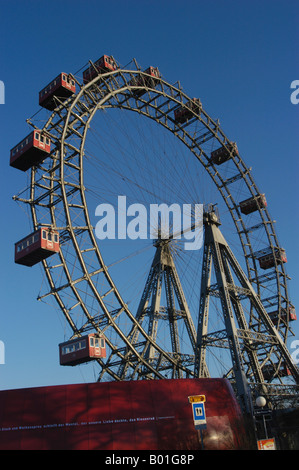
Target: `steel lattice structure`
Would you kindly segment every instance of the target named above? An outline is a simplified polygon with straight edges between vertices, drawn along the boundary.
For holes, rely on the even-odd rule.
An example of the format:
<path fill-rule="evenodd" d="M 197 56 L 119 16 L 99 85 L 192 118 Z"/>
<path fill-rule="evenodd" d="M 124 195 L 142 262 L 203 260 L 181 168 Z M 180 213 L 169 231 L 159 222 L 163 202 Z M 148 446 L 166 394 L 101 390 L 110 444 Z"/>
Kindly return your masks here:
<path fill-rule="evenodd" d="M 142 308 L 137 312 L 131 310 L 110 273 L 108 265 L 102 254 L 101 245 L 96 238 L 88 206 L 84 169 L 89 157 L 85 149 L 88 134 L 97 113 L 109 113 L 113 110 L 120 110 L 125 113 L 134 113 L 140 118 L 146 118 L 170 134 L 187 149 L 191 159 L 201 166 L 222 200 L 242 249 L 242 257 L 248 281 L 253 287 L 265 312 L 276 312 L 277 318 L 276 330 L 285 348 L 291 330 L 289 322 L 284 314 L 291 304 L 288 294 L 286 267 L 275 258 L 275 252 L 280 246 L 272 219 L 267 208 L 258 206 L 253 218 L 244 215 L 240 210 L 240 191 L 236 191 L 236 184 L 242 185 L 242 198 L 255 198 L 261 193 L 239 152 L 232 152 L 232 143 L 222 130 L 218 121 L 211 118 L 201 105 L 195 108 L 190 107 L 191 99 L 183 90 L 179 83 L 172 85 L 161 77 L 152 78 L 133 61 L 127 68 L 119 67 L 112 72 L 99 73 L 89 82 L 84 84 L 74 75 L 78 92 L 66 100 L 60 100 L 57 96 L 55 110 L 47 115 L 41 130 L 52 140 L 53 147 L 50 157 L 41 164 L 31 169 L 30 182 L 26 190 L 13 198 L 29 205 L 34 229 L 45 224 L 60 232 L 61 248 L 59 254 L 42 262 L 49 289 L 38 299 L 54 298 L 72 331 L 71 337 L 76 337 L 92 330 L 105 335 L 109 352 L 107 361 L 98 360 L 101 371 L 100 380 L 110 379 L 117 380 L 137 378 L 191 377 L 199 375 L 199 368 L 194 366 L 196 351 L 196 332 L 187 303 L 182 302 L 183 294 L 171 255 L 165 243 L 156 245 L 156 257 L 152 270 L 156 272 L 150 283 L 152 291 L 157 288 L 158 275 L 154 268 L 163 266 L 166 282 L 166 290 L 174 289 L 176 300 L 181 300 L 187 333 L 191 344 L 189 354 L 179 354 L 176 340 L 168 350 L 160 345 L 154 332 L 156 318 L 150 328 L 143 326 Z M 270 379 L 260 376 L 261 381 L 271 383 L 274 379 L 283 384 L 279 371 L 280 363 L 274 364 L 271 358 L 272 350 L 265 348 L 263 352 L 263 367 L 269 362 L 274 369 Z M 229 154 L 229 172 L 226 164 L 220 165 L 212 162 L 210 150 L 223 146 Z M 276 263 L 266 272 L 260 269 L 258 259 L 261 254 L 272 253 Z M 248 314 L 248 325 L 259 323 L 255 329 L 258 335 L 262 322 L 252 309 Z M 188 118 L 182 122 L 175 121 L 173 113 L 180 108 L 188 111 Z M 92 298 L 93 308 L 89 307 L 81 292 L 87 293 Z M 160 318 L 170 319 L 169 308 L 163 312 L 160 308 Z M 26 121 L 34 128 L 41 128 L 34 118 Z M 222 341 L 220 332 L 217 341 Z M 260 244 L 257 250 L 257 237 Z M 171 302 L 169 293 L 168 308 Z"/>
<path fill-rule="evenodd" d="M 206 377 L 206 363 L 205 359 L 207 347 L 229 348 L 231 354 L 232 362 L 232 368 L 227 375 L 232 377 L 236 392 L 242 404 L 242 408 L 249 413 L 252 411 L 252 404 L 248 388 L 249 384 L 254 391 L 267 396 L 269 405 L 274 406 L 273 398 L 269 396 L 267 375 L 273 377 L 279 367 L 287 367 L 298 385 L 299 381 L 299 369 L 293 362 L 287 348 L 258 296 L 219 229 L 220 221 L 219 216 L 213 210 L 205 213 L 205 230 L 204 259 L 202 275 L 199 318 L 197 337 L 197 352 L 195 356 L 195 371 L 197 376 Z M 211 296 L 215 296 L 221 299 L 221 304 L 225 327 L 223 331 L 209 331 L 209 305 Z M 248 325 L 244 308 L 244 299 L 250 304 L 251 311 L 255 321 Z M 285 393 L 296 396 L 296 386 L 292 392 L 284 390 Z M 215 272 L 215 284 L 211 281 L 213 268 Z M 276 392 L 278 397 L 281 392 L 281 387 Z"/>

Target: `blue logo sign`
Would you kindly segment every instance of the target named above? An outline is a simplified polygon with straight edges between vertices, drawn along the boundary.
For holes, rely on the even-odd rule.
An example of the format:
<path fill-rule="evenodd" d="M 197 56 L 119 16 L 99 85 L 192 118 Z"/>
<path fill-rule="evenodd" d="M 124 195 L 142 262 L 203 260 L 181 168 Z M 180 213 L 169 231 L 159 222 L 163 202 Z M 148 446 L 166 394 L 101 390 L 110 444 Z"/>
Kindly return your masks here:
<path fill-rule="evenodd" d="M 200 429 L 204 427 L 206 427 L 206 416 L 204 402 L 201 402 L 197 403 L 192 403 L 192 408 L 194 424 L 196 429 Z"/>

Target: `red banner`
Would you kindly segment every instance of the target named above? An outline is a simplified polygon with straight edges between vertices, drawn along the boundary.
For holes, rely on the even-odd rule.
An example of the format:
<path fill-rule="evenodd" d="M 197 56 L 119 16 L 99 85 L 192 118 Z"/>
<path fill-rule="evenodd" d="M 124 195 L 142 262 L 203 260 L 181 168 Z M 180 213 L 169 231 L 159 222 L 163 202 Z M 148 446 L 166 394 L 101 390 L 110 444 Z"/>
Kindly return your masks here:
<path fill-rule="evenodd" d="M 151 450 L 192 450 L 201 448 L 201 443 L 197 432 L 194 427 L 191 406 L 187 397 L 194 395 L 205 395 L 206 399 L 205 404 L 207 427 L 204 438 L 204 449 L 231 449 L 244 448 L 244 430 L 238 405 L 228 382 L 223 379 L 184 379 L 180 380 L 160 380 L 95 383 L 0 391 L 0 449 L 40 449 L 49 450 L 54 449 Z"/>

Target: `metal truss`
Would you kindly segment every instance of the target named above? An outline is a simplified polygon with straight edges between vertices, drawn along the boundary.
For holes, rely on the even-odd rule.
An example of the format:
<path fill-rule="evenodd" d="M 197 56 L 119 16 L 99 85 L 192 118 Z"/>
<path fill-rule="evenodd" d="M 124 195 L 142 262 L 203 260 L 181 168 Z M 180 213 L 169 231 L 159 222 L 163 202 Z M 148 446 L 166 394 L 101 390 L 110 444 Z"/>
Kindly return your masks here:
<path fill-rule="evenodd" d="M 249 375 L 262 381 L 261 361 L 256 359 L 257 352 L 251 352 L 243 346 L 250 342 L 267 345 L 266 349 L 260 353 L 267 362 L 271 348 L 278 346 L 269 340 L 275 336 L 264 313 L 262 317 L 256 315 L 253 308 L 248 323 L 244 321 L 240 304 L 240 296 L 247 296 L 252 284 L 262 302 L 263 312 L 275 311 L 278 321 L 276 328 L 280 335 L 279 347 L 284 351 L 286 342 L 291 331 L 289 323 L 282 314 L 290 305 L 287 286 L 288 277 L 284 265 L 276 262 L 266 275 L 260 269 L 256 257 L 255 234 L 268 250 L 274 254 L 279 244 L 273 221 L 267 208 L 258 207 L 253 220 L 240 212 L 240 191 L 236 184 L 242 184 L 242 197 L 254 197 L 261 192 L 253 180 L 251 169 L 247 167 L 240 155 L 230 152 L 231 142 L 220 127 L 219 121 L 212 119 L 202 107 L 189 109 L 190 98 L 182 89 L 179 83 L 172 85 L 162 77 L 150 81 L 135 60 L 126 68 L 117 68 L 114 72 L 100 73 L 88 83 L 83 84 L 81 80 L 74 76 L 79 91 L 64 102 L 57 100 L 57 108 L 47 116 L 42 131 L 49 136 L 52 142 L 52 154 L 40 165 L 31 169 L 30 181 L 26 189 L 14 197 L 16 201 L 28 204 L 32 218 L 32 229 L 46 224 L 61 232 L 61 253 L 42 262 L 49 289 L 39 296 L 40 300 L 51 297 L 55 300 L 71 329 L 71 338 L 92 330 L 105 335 L 109 352 L 107 361 L 98 360 L 101 371 L 100 380 L 121 380 L 130 372 L 130 376 L 164 378 L 164 371 L 172 370 L 171 375 L 190 374 L 193 353 L 180 355 L 176 326 L 178 319 L 186 325 L 187 336 L 192 347 L 195 341 L 193 324 L 183 302 L 178 309 L 169 309 L 172 300 L 171 287 L 179 300 L 181 294 L 173 266 L 165 266 L 164 273 L 168 295 L 168 310 L 155 309 L 155 314 L 147 307 L 133 313 L 120 293 L 101 251 L 101 245 L 96 239 L 87 204 L 84 170 L 86 160 L 85 147 L 88 132 L 96 113 L 118 109 L 136 114 L 154 121 L 184 144 L 190 150 L 190 158 L 195 158 L 203 168 L 223 200 L 241 245 L 250 287 L 243 285 L 241 291 L 234 291 L 234 283 L 229 280 L 231 275 L 227 267 L 224 307 L 228 309 L 230 297 L 239 322 L 239 332 L 230 324 L 231 331 L 228 342 L 237 363 L 247 350 Z M 156 331 L 157 320 L 162 321 L 165 315 L 170 323 L 171 348 L 164 350 L 157 340 Z M 216 166 L 211 159 L 211 149 L 224 146 L 230 153 L 228 174 L 226 164 Z M 180 107 L 188 110 L 189 116 L 184 123 L 176 123 L 173 112 Z M 197 361 L 196 374 L 208 374 L 202 361 Z M 204 293 L 217 295 L 217 287 L 203 285 Z M 212 251 L 205 253 L 204 270 L 209 270 Z M 34 128 L 40 128 L 40 123 L 31 118 L 26 121 Z M 160 259 L 166 256 L 166 248 L 158 248 Z M 273 365 L 273 376 L 278 376 L 279 365 Z M 212 339 L 205 333 L 201 333 L 207 344 Z M 224 340 L 219 332 L 216 342 L 224 344 Z M 248 333 L 248 325 L 254 325 L 253 332 Z M 154 284 L 149 281 L 150 291 L 154 291 Z M 93 300 L 87 303 L 82 293 Z M 144 328 L 145 318 L 150 318 L 150 322 Z M 156 290 L 159 277 L 155 271 Z M 157 294 L 154 301 L 160 303 Z M 229 310 L 226 316 L 228 320 L 231 314 Z M 242 331 L 248 335 L 241 338 Z M 201 351 L 206 346 L 203 340 Z"/>
<path fill-rule="evenodd" d="M 155 242 L 156 251 L 136 315 L 137 324 L 133 326 L 128 336 L 131 345 L 140 350 L 140 356 L 144 357 L 148 363 L 152 365 L 156 372 L 162 373 L 169 378 L 176 378 L 189 377 L 193 375 L 194 356 L 196 341 L 196 330 L 184 294 L 169 246 L 172 240 L 164 240 L 160 239 Z M 122 380 L 127 379 L 154 378 L 153 374 L 140 362 L 137 356 L 133 354 L 131 348 L 126 347 L 122 362 L 116 362 L 119 366 L 118 375 Z M 172 358 L 172 362 L 158 352 L 155 346 L 158 342 L 157 338 L 158 326 L 160 321 L 167 322 L 170 338 L 168 356 Z M 182 354 L 180 346 L 179 322 L 183 322 L 185 327 L 183 336 L 185 341 L 188 336 L 191 354 Z M 150 341 L 140 341 L 140 325 L 146 330 Z M 107 367 L 112 367 L 117 353 L 113 352 L 107 362 Z M 166 305 L 162 306 L 162 293 L 164 289 Z"/>
<path fill-rule="evenodd" d="M 248 386 L 261 392 L 268 397 L 268 402 L 270 407 L 276 380 L 286 375 L 286 371 L 294 380 L 299 385 L 299 369 L 293 362 L 288 350 L 259 297 L 253 288 L 219 229 L 220 221 L 213 209 L 205 213 L 205 230 L 204 257 L 201 288 L 199 318 L 197 336 L 197 346 L 195 362 L 195 374 L 198 378 L 207 376 L 206 358 L 207 348 L 226 348 L 230 350 L 232 368 L 227 370 L 227 377 L 231 378 L 244 411 L 251 412 L 251 397 L 248 393 Z M 215 296 L 221 301 L 221 314 L 223 315 L 224 329 L 220 331 L 211 331 L 210 321 L 210 296 Z M 250 307 L 251 313 L 256 319 L 255 324 L 250 324 L 250 318 L 242 305 L 247 300 L 246 310 Z M 298 394 L 298 387 L 294 386 L 289 397 L 293 394 Z M 212 286 L 211 282 L 213 268 L 216 281 Z M 281 382 L 279 386 L 278 396 L 281 390 Z M 271 381 L 271 389 L 267 386 Z"/>

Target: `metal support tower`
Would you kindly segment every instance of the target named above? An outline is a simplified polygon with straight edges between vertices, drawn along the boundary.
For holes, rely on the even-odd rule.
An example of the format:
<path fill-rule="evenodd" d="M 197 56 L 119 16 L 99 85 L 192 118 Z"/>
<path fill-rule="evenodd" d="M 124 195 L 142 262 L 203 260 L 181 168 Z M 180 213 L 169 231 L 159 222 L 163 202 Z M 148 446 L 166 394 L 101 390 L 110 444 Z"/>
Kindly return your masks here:
<path fill-rule="evenodd" d="M 130 331 L 128 339 L 135 348 L 140 350 L 140 355 L 145 358 L 147 363 L 151 364 L 157 373 L 163 374 L 166 378 L 181 378 L 190 376 L 193 372 L 194 354 L 196 343 L 196 331 L 175 265 L 171 251 L 171 240 L 158 239 L 155 243 L 156 251 L 139 305 L 136 316 L 137 323 Z M 146 379 L 155 378 L 155 375 L 134 356 L 128 347 L 119 366 L 118 376 L 122 379 Z M 164 323 L 163 327 L 164 331 L 168 330 L 169 340 L 169 350 L 168 354 L 171 358 L 171 362 L 159 354 L 156 345 L 160 343 L 157 335 L 159 322 Z M 179 332 L 179 321 L 183 322 L 190 344 L 189 354 L 183 353 L 181 349 L 181 340 Z M 148 338 L 140 341 L 140 326 L 147 331 Z M 166 305 L 162 305 L 164 299 Z"/>
<path fill-rule="evenodd" d="M 274 382 L 281 377 L 271 374 L 271 370 L 277 370 L 277 362 L 281 363 L 281 367 L 285 367 L 298 385 L 299 381 L 299 371 L 297 366 L 293 363 L 287 348 L 260 300 L 223 236 L 219 228 L 220 223 L 219 216 L 214 209 L 204 213 L 205 234 L 201 288 L 195 364 L 195 376 L 200 377 L 208 376 L 206 361 L 207 347 L 229 348 L 230 352 L 232 368 L 225 375 L 231 379 L 242 407 L 245 412 L 251 413 L 251 399 L 248 387 L 258 390 L 258 394 L 262 393 L 271 400 L 270 395 L 273 395 Z M 209 324 L 210 300 L 211 296 L 219 297 L 223 317 L 224 329 L 220 331 L 211 331 Z M 214 267 L 215 284 L 211 284 L 212 274 L 212 267 Z M 277 387 L 277 394 L 281 393 L 281 383 Z M 252 315 L 247 315 L 249 307 Z M 253 318 L 260 320 L 254 324 Z M 299 390 L 294 385 L 296 394 Z M 243 305 L 246 300 L 246 311 Z"/>
<path fill-rule="evenodd" d="M 47 280 L 37 300 L 53 298 L 70 328 L 70 339 L 91 332 L 105 335 L 108 360 L 98 360 L 101 380 L 121 380 L 118 374 L 120 367 L 130 356 L 129 367 L 134 377 L 142 370 L 159 379 L 165 378 L 167 366 L 173 370 L 179 366 L 185 376 L 194 376 L 194 352 L 191 345 L 189 357 L 181 351 L 179 361 L 175 352 L 167 353 L 172 349 L 153 342 L 155 321 L 160 325 L 172 317 L 160 308 L 159 317 L 153 318 L 151 327 L 147 329 L 148 313 L 144 317 L 145 330 L 137 323 L 135 311 L 131 311 L 126 293 L 122 295 L 116 266 L 112 267 L 105 251 L 105 245 L 96 239 L 89 202 L 89 184 L 94 184 L 93 177 L 97 175 L 99 201 L 123 191 L 134 194 L 134 184 L 124 184 L 128 172 L 122 172 L 124 160 L 124 145 L 131 149 L 132 169 L 139 169 L 139 186 L 145 201 L 152 198 L 152 180 L 156 179 L 160 166 L 153 164 L 154 158 L 168 165 L 167 171 L 171 184 L 164 188 L 162 172 L 157 187 L 157 201 L 165 201 L 165 189 L 170 190 L 167 200 L 177 200 L 177 175 L 181 165 L 188 170 L 184 177 L 187 186 L 198 183 L 198 167 L 203 171 L 209 182 L 208 191 L 213 188 L 216 193 L 214 201 L 225 205 L 228 217 L 228 229 L 234 229 L 234 237 L 240 245 L 246 271 L 267 311 L 276 315 L 277 320 L 275 324 L 285 343 L 292 332 L 288 314 L 290 303 L 288 288 L 288 276 L 283 263 L 275 257 L 280 247 L 273 220 L 267 208 L 259 205 L 260 190 L 254 181 L 252 171 L 243 161 L 241 149 L 237 151 L 229 137 L 222 130 L 218 120 L 213 120 L 198 100 L 194 108 L 194 99 L 187 95 L 179 83 L 170 84 L 160 73 L 154 78 L 139 66 L 135 59 L 124 68 L 119 65 L 112 71 L 98 70 L 93 62 L 88 63 L 98 72 L 90 82 L 72 75 L 77 87 L 76 92 L 65 101 L 55 97 L 58 106 L 49 114 L 48 109 L 42 119 L 35 115 L 26 122 L 38 131 L 43 121 L 42 133 L 51 139 L 51 153 L 41 164 L 32 167 L 29 184 L 13 198 L 29 206 L 32 220 L 32 231 L 45 225 L 60 232 L 60 252 L 41 263 Z M 143 155 L 136 152 L 137 142 L 129 137 L 138 125 L 139 148 L 147 149 L 147 131 L 164 132 L 184 145 L 185 152 L 174 152 L 168 138 L 157 139 L 159 146 L 149 159 L 146 150 Z M 256 352 L 264 377 L 268 374 L 279 378 L 281 359 L 271 363 L 271 347 L 275 351 L 277 340 L 275 336 L 272 344 L 268 342 Z M 257 347 L 265 328 L 264 323 L 253 315 L 247 323 L 256 339 L 238 338 L 242 348 L 247 340 Z M 261 272 L 257 260 L 263 254 L 273 254 L 274 264 L 265 272 Z M 256 201 L 254 218 L 240 210 L 240 204 L 246 200 Z M 225 155 L 225 161 L 214 161 L 211 153 L 221 148 Z M 225 346 L 226 332 L 217 332 L 215 344 Z M 109 149 L 110 155 L 98 145 L 97 134 L 102 142 L 113 142 Z M 140 340 L 134 347 L 127 337 L 134 329 Z M 111 182 L 111 167 L 119 168 L 115 184 Z M 175 323 L 180 327 L 184 324 L 182 315 L 177 314 Z M 122 129 L 129 140 L 117 141 Z M 217 295 L 217 289 L 211 286 L 210 294 Z M 148 361 L 145 357 L 153 357 L 153 350 L 157 359 Z M 176 110 L 180 113 L 180 120 L 176 116 Z M 162 151 L 167 158 L 161 160 Z M 159 366 L 154 369 L 149 362 Z M 268 394 L 277 393 L 267 389 Z M 110 125 L 115 117 L 115 126 Z M 143 349 L 148 344 L 148 353 Z"/>

